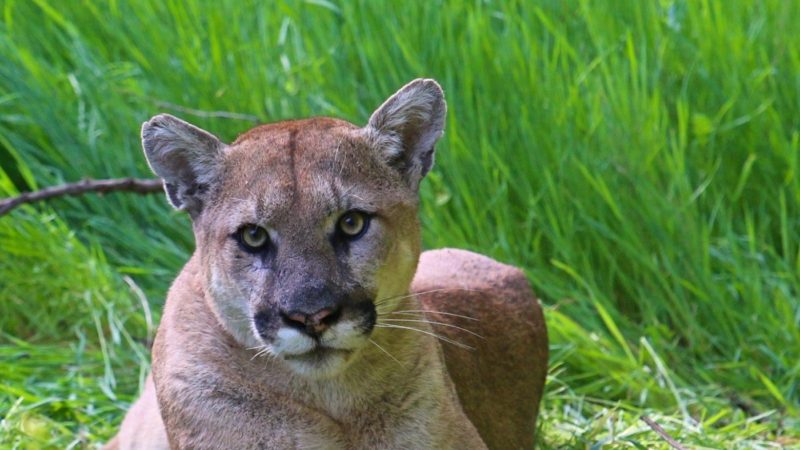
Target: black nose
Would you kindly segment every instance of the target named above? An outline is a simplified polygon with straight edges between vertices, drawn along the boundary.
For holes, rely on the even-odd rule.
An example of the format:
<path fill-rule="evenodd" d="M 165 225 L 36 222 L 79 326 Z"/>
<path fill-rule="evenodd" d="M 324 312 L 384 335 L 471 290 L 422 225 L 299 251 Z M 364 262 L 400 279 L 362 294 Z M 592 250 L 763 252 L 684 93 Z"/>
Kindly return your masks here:
<path fill-rule="evenodd" d="M 290 327 L 303 331 L 312 336 L 318 336 L 336 322 L 339 318 L 341 312 L 341 308 L 337 306 L 332 308 L 323 308 L 312 313 L 298 310 L 286 311 L 281 311 L 281 316 L 285 324 Z"/>

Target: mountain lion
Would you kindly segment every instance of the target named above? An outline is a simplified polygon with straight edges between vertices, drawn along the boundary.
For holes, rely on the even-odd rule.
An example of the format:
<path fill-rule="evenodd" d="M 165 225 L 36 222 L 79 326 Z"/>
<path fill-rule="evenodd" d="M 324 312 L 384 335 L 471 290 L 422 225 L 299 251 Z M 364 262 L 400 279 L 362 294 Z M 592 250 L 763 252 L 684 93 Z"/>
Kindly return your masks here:
<path fill-rule="evenodd" d="M 191 216 L 197 249 L 171 287 L 153 348 L 152 374 L 108 448 L 139 449 L 531 449 L 547 364 L 547 337 L 541 310 L 522 271 L 460 249 L 421 252 L 418 216 L 418 185 L 433 164 L 435 144 L 443 132 L 446 106 L 441 88 L 434 80 L 418 79 L 402 88 L 375 111 L 364 128 L 331 117 L 289 121 L 255 127 L 228 146 L 209 133 L 164 113 L 142 125 L 143 148 L 152 170 L 162 178 L 169 203 Z"/>

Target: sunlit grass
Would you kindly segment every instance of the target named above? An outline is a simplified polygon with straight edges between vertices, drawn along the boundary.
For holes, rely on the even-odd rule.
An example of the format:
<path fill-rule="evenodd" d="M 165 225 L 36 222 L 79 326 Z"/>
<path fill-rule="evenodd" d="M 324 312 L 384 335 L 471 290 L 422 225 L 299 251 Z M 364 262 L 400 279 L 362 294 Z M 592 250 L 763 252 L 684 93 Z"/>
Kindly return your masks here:
<path fill-rule="evenodd" d="M 667 448 L 638 417 L 646 413 L 686 445 L 722 448 L 774 448 L 800 446 L 800 300 L 800 161 L 800 2 L 613 1 L 399 2 L 362 1 L 66 2 L 0 0 L 0 195 L 87 177 L 149 176 L 138 142 L 138 124 L 159 111 L 176 114 L 230 141 L 257 121 L 330 114 L 361 124 L 382 100 L 405 82 L 421 75 L 438 79 L 446 90 L 450 116 L 434 169 L 422 189 L 425 245 L 469 248 L 523 267 L 546 306 L 551 338 L 551 372 L 540 430 L 540 444 L 546 448 Z M 161 196 L 113 195 L 63 199 L 0 218 L 0 372 L 2 376 L 0 444 L 22 448 L 94 445 L 111 436 L 147 367 L 148 315 L 158 316 L 166 288 L 193 247 L 188 219 L 171 211 Z"/>

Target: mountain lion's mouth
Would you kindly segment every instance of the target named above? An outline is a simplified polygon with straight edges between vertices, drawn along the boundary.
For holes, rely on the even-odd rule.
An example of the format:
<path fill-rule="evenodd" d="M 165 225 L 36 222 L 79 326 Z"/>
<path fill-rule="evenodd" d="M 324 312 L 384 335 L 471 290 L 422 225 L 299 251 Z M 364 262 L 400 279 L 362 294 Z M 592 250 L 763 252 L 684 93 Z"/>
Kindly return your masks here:
<path fill-rule="evenodd" d="M 301 354 L 284 354 L 283 358 L 285 362 L 295 373 L 312 378 L 327 378 L 335 376 L 346 368 L 353 359 L 354 351 L 317 345 L 313 349 Z"/>
<path fill-rule="evenodd" d="M 292 361 L 296 361 L 310 363 L 322 362 L 332 357 L 337 356 L 346 358 L 352 351 L 350 350 L 338 349 L 330 347 L 320 346 L 318 345 L 309 351 L 301 354 L 287 354 L 283 355 L 284 359 Z"/>

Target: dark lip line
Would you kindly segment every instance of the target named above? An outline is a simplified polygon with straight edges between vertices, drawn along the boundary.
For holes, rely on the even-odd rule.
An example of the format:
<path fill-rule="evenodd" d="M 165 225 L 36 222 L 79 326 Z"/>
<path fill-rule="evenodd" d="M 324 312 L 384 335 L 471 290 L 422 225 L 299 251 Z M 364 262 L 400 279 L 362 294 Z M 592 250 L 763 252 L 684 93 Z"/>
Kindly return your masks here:
<path fill-rule="evenodd" d="M 343 352 L 344 353 L 350 353 L 350 350 L 318 345 L 313 349 L 307 352 L 300 354 L 287 355 L 283 355 L 283 358 L 288 360 L 297 359 L 306 359 L 316 357 L 321 357 L 333 353 Z"/>

